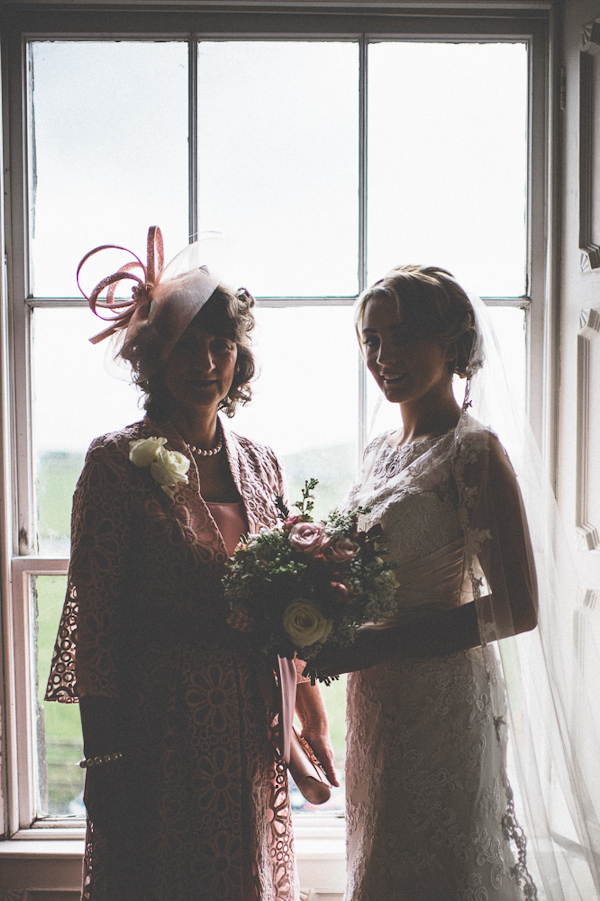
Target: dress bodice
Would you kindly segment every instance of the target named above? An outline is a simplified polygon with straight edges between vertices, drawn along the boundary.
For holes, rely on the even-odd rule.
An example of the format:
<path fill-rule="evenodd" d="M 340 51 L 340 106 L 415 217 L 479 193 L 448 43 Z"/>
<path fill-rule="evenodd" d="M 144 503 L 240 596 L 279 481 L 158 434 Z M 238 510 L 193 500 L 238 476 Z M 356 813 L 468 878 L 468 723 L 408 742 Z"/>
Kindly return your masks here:
<path fill-rule="evenodd" d="M 396 596 L 398 614 L 393 619 L 403 619 L 426 606 L 428 612 L 460 603 L 463 586 L 464 556 L 464 537 L 458 513 L 456 496 L 447 449 L 448 437 L 419 441 L 399 447 L 390 442 L 389 435 L 380 436 L 366 451 L 364 466 L 349 499 L 349 506 L 363 505 L 371 508 L 367 518 L 369 524 L 377 522 L 382 526 L 384 543 L 389 557 L 396 565 L 395 573 L 400 586 Z"/>

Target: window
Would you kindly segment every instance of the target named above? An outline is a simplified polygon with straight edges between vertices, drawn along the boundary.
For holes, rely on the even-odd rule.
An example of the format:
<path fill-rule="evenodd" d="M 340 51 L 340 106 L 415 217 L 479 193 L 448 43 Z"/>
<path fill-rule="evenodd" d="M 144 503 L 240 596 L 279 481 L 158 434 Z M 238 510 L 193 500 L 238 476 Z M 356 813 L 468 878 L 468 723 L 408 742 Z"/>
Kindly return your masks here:
<path fill-rule="evenodd" d="M 16 674 L 9 687 L 17 712 L 7 725 L 13 746 L 11 830 L 63 826 L 82 814 L 77 705 L 44 705 L 41 700 L 64 590 L 71 494 L 90 439 L 140 417 L 136 395 L 104 352 L 86 341 L 97 330 L 74 281 L 77 262 L 91 247 L 110 242 L 142 252 L 148 225 L 161 225 L 169 259 L 193 236 L 200 237 L 205 259 L 233 283 L 246 285 L 258 298 L 256 348 L 261 371 L 253 402 L 233 420 L 234 429 L 271 444 L 285 460 L 293 500 L 307 476 L 319 478 L 319 513 L 341 500 L 351 484 L 375 408 L 375 393 L 366 380 L 353 333 L 351 306 L 359 291 L 398 262 L 435 262 L 488 300 L 511 362 L 512 389 L 538 420 L 541 406 L 539 342 L 544 313 L 544 191 L 544 115 L 534 116 L 533 95 L 545 109 L 544 20 L 472 19 L 468 36 L 455 18 L 266 16 L 172 13 L 167 24 L 160 14 L 114 14 L 85 16 L 78 26 L 60 14 L 45 16 L 43 32 L 22 36 L 17 19 L 9 30 L 11 177 L 9 300 L 12 321 L 11 386 L 15 415 L 5 444 L 15 449 L 14 484 L 13 575 L 8 656 Z M 334 732 L 342 754 L 343 689 L 331 692 Z"/>

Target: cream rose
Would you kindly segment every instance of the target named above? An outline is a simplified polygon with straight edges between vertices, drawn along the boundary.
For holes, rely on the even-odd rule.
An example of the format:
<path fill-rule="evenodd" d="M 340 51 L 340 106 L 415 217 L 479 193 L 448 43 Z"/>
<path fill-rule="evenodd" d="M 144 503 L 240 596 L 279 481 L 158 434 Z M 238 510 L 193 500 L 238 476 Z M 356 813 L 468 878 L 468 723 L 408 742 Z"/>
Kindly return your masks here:
<path fill-rule="evenodd" d="M 308 600 L 300 598 L 291 603 L 287 608 L 284 615 L 283 624 L 285 630 L 295 645 L 301 648 L 307 647 L 319 642 L 325 641 L 329 634 L 333 624 L 332 620 L 325 619 L 316 605 Z"/>
<path fill-rule="evenodd" d="M 309 555 L 315 555 L 324 549 L 329 543 L 329 539 L 324 528 L 320 523 L 308 522 L 299 522 L 293 526 L 289 533 L 289 543 L 295 549 Z"/>
<path fill-rule="evenodd" d="M 190 461 L 186 456 L 176 451 L 169 451 L 161 447 L 154 462 L 150 465 L 150 472 L 157 483 L 164 489 L 171 487 L 179 483 L 188 483 L 187 473 L 190 465 Z M 168 490 L 167 493 L 172 494 Z"/>
<path fill-rule="evenodd" d="M 130 449 L 129 458 L 132 463 L 139 467 L 144 468 L 149 467 L 156 459 L 161 447 L 167 443 L 167 439 L 163 437 L 148 437 L 150 438 L 130 441 Z"/>
<path fill-rule="evenodd" d="M 330 544 L 328 549 L 329 555 L 333 561 L 340 564 L 349 561 L 357 556 L 360 551 L 360 545 L 348 537 L 335 540 Z"/>
<path fill-rule="evenodd" d="M 174 498 L 173 488 L 177 483 L 188 483 L 187 473 L 190 465 L 189 459 L 179 452 L 166 450 L 165 446 L 167 442 L 167 438 L 151 436 L 151 437 L 130 442 L 130 449 L 129 458 L 134 465 L 143 468 L 150 468 L 151 475 L 158 484 L 169 497 Z"/>

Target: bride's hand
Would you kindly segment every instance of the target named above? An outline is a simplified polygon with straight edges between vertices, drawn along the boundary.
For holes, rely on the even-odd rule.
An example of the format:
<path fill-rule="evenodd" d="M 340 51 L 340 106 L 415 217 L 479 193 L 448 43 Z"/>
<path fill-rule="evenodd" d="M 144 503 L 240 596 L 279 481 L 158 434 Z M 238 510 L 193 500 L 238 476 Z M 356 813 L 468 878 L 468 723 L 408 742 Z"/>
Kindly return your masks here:
<path fill-rule="evenodd" d="M 386 656 L 382 651 L 380 639 L 381 631 L 371 629 L 362 629 L 358 634 L 355 640 L 350 646 L 342 648 L 324 648 L 320 654 L 310 660 L 308 667 L 326 677 L 335 676 L 345 673 L 353 672 L 369 668 L 382 661 Z"/>

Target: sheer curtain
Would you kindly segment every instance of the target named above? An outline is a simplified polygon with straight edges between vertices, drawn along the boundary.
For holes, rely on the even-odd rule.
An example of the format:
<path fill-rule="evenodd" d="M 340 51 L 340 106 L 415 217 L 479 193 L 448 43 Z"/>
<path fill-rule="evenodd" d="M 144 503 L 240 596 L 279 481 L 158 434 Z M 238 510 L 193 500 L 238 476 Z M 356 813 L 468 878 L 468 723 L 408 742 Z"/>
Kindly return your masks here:
<path fill-rule="evenodd" d="M 466 435 L 478 433 L 481 424 L 494 430 L 507 450 L 519 482 L 531 535 L 539 595 L 539 624 L 535 630 L 494 641 L 495 635 L 510 633 L 501 591 L 480 607 L 480 633 L 488 642 L 485 653 L 500 656 L 509 703 L 510 780 L 515 796 L 516 819 L 526 838 L 526 851 L 517 828 L 515 835 L 537 888 L 537 897 L 549 901 L 589 901 L 600 896 L 600 711 L 597 686 L 586 682 L 580 657 L 582 629 L 585 630 L 586 606 L 551 487 L 545 474 L 537 445 L 525 416 L 514 409 L 496 341 L 484 304 L 471 296 L 476 313 L 479 339 L 472 356 L 471 376 L 456 440 L 458 457 Z M 495 527 L 494 513 L 483 482 L 486 473 L 476 467 L 467 470 L 460 501 L 466 511 L 467 546 L 475 558 L 477 550 L 476 524 L 487 519 L 489 529 Z M 584 632 L 587 659 L 600 656 L 591 631 Z M 474 565 L 471 570 L 475 593 L 483 593 Z"/>

